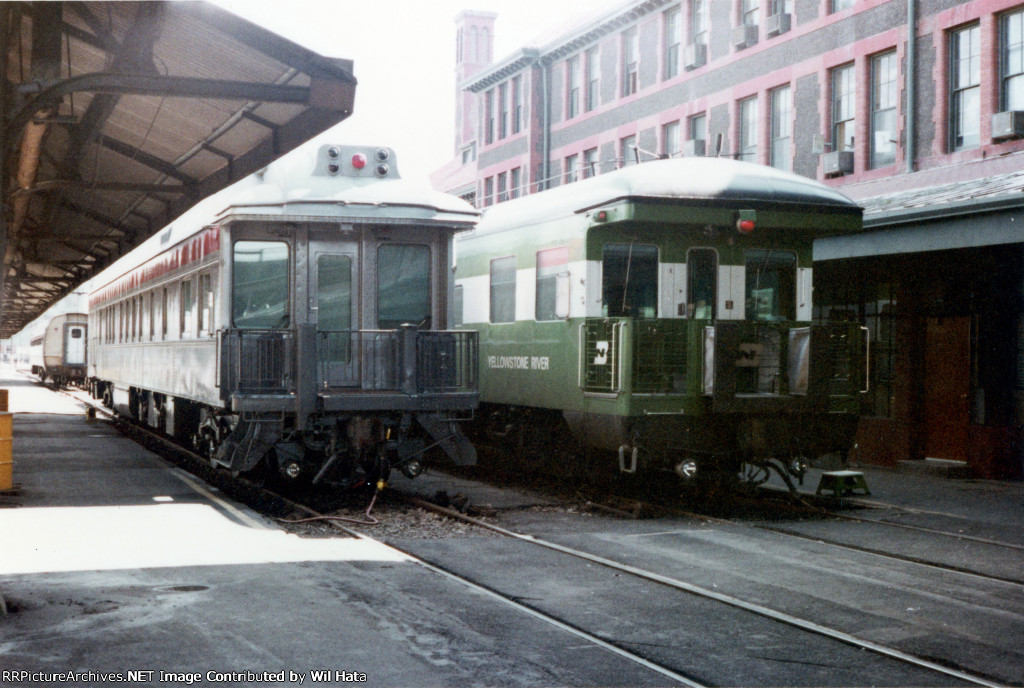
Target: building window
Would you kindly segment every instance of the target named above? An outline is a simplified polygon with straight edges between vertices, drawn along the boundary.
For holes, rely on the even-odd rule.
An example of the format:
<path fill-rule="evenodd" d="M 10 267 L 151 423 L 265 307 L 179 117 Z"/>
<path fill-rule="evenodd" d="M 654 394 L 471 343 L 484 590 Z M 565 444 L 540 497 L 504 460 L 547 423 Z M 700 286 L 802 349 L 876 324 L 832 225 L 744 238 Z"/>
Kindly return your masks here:
<path fill-rule="evenodd" d="M 950 74 L 951 110 L 949 119 L 950 123 L 951 149 L 955 151 L 977 147 L 980 142 L 980 26 L 975 25 L 955 31 L 950 34 Z"/>
<path fill-rule="evenodd" d="M 770 15 L 775 16 L 781 14 L 787 14 L 792 15 L 793 11 L 792 0 L 770 0 Z"/>
<path fill-rule="evenodd" d="M 707 135 L 707 119 L 705 114 L 701 113 L 690 117 L 688 123 L 688 127 L 689 139 L 695 142 L 695 151 L 702 148 L 704 149 L 703 155 L 707 155 L 706 145 Z"/>
<path fill-rule="evenodd" d="M 664 13 L 665 51 L 664 79 L 669 79 L 678 75 L 681 55 L 681 43 L 682 39 L 681 22 L 681 9 L 677 7 Z"/>
<path fill-rule="evenodd" d="M 638 155 L 636 148 L 636 135 L 621 139 L 620 144 L 619 158 L 621 167 L 629 166 L 636 163 Z"/>
<path fill-rule="evenodd" d="M 571 183 L 578 180 L 578 155 L 567 156 L 565 160 L 565 183 Z"/>
<path fill-rule="evenodd" d="M 834 13 L 842 11 L 853 7 L 855 3 L 855 0 L 831 0 L 831 11 Z"/>
<path fill-rule="evenodd" d="M 1024 11 L 1018 11 L 1001 17 L 1000 106 L 1001 111 L 1024 110 Z"/>
<path fill-rule="evenodd" d="M 663 154 L 669 157 L 677 157 L 681 151 L 680 130 L 680 125 L 678 121 L 670 123 L 663 126 L 662 147 Z"/>
<path fill-rule="evenodd" d="M 587 95 L 586 108 L 588 112 L 597 108 L 599 104 L 600 88 L 600 68 L 599 51 L 597 47 L 589 50 L 585 53 L 587 69 Z"/>
<path fill-rule="evenodd" d="M 495 107 L 494 98 L 495 94 L 493 89 L 486 92 L 485 97 L 485 144 L 489 144 L 494 142 L 495 128 Z"/>
<path fill-rule="evenodd" d="M 583 177 L 586 178 L 596 176 L 599 174 L 598 163 L 598 148 L 587 149 L 583 154 L 584 158 Z"/>
<path fill-rule="evenodd" d="M 550 321 L 568 318 L 569 294 L 568 271 L 568 248 L 561 247 L 538 251 L 536 255 L 536 286 L 535 319 L 539 321 Z"/>
<path fill-rule="evenodd" d="M 461 154 L 462 164 L 466 164 L 476 159 L 476 142 L 474 141 L 462 149 Z"/>
<path fill-rule="evenodd" d="M 786 171 L 792 170 L 791 144 L 791 90 L 789 86 L 782 86 L 771 91 L 770 152 L 770 163 L 772 167 Z"/>
<path fill-rule="evenodd" d="M 758 116 L 757 97 L 755 96 L 740 101 L 739 116 L 739 149 L 737 159 L 749 162 L 757 162 L 758 122 Z"/>
<path fill-rule="evenodd" d="M 759 0 L 741 0 L 741 11 L 740 24 L 748 26 L 758 26 L 760 13 Z"/>
<path fill-rule="evenodd" d="M 622 95 L 627 96 L 636 93 L 638 89 L 638 61 L 639 50 L 637 29 L 633 28 L 623 32 L 622 39 L 623 60 L 622 67 L 623 82 L 622 87 Z"/>
<path fill-rule="evenodd" d="M 487 177 L 484 181 L 484 195 L 483 204 L 485 207 L 493 204 L 494 200 L 494 181 L 493 177 Z"/>
<path fill-rule="evenodd" d="M 897 134 L 896 108 L 897 100 L 897 63 L 895 51 L 872 58 L 871 65 L 872 94 L 871 103 L 871 128 L 869 146 L 870 167 L 873 169 L 895 163 L 895 141 Z"/>
<path fill-rule="evenodd" d="M 856 104 L 855 72 L 854 65 L 851 64 L 834 69 L 832 73 L 832 148 L 836 151 L 852 151 L 854 144 Z"/>
<path fill-rule="evenodd" d="M 502 172 L 497 175 L 497 201 L 500 203 L 508 200 L 507 177 L 507 173 Z"/>
<path fill-rule="evenodd" d="M 567 99 L 566 110 L 568 119 L 574 118 L 580 114 L 580 63 L 579 56 L 575 56 L 567 60 L 566 64 L 567 68 Z"/>
<path fill-rule="evenodd" d="M 512 133 L 515 134 L 520 132 L 523 128 L 524 100 L 523 101 L 522 81 L 522 77 L 515 77 L 512 81 Z"/>
<path fill-rule="evenodd" d="M 510 197 L 514 199 L 519 197 L 521 192 L 522 178 L 522 168 L 517 167 L 511 170 L 511 178 Z"/>
<path fill-rule="evenodd" d="M 493 259 L 490 264 L 490 322 L 496 323 L 515 322 L 516 260 L 515 256 Z"/>
<path fill-rule="evenodd" d="M 691 0 L 691 44 L 707 45 L 708 39 L 708 0 Z"/>
<path fill-rule="evenodd" d="M 503 139 L 507 137 L 508 133 L 508 89 L 507 84 L 500 84 L 498 91 L 498 107 L 499 111 L 498 126 L 498 139 Z"/>

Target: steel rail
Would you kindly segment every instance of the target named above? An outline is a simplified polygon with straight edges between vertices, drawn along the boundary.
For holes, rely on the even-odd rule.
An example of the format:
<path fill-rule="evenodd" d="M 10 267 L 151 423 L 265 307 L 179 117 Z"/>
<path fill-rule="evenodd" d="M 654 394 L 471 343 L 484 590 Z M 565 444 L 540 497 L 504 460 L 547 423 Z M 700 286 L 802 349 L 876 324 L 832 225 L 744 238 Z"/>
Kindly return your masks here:
<path fill-rule="evenodd" d="M 707 688 L 705 684 L 700 683 L 588 632 L 485 586 L 426 561 L 411 553 L 343 525 L 329 515 L 323 514 L 305 505 L 262 487 L 258 488 L 265 493 L 299 511 L 316 518 L 322 518 L 328 524 L 351 537 L 370 541 L 399 554 L 425 569 L 460 584 L 585 641 L 671 680 L 674 684 L 691 688 Z M 202 456 L 170 441 L 147 427 L 127 420 L 111 410 L 97 404 L 90 399 L 84 399 L 65 390 L 58 390 L 92 409 L 109 417 L 119 423 L 123 423 L 134 431 L 139 431 L 155 440 L 173 447 L 174 451 L 185 453 L 204 464 L 209 464 Z M 179 478 L 198 491 L 202 490 L 201 486 L 179 474 Z"/>
<path fill-rule="evenodd" d="M 673 578 L 542 539 L 500 527 L 447 508 L 438 506 L 421 499 L 407 496 L 406 498 L 411 504 L 497 532 L 508 537 L 530 543 L 676 589 L 713 600 L 798 628 L 907 663 L 977 685 L 993 688 L 1000 688 L 1003 684 L 950 667 L 834 629 L 753 603 Z"/>

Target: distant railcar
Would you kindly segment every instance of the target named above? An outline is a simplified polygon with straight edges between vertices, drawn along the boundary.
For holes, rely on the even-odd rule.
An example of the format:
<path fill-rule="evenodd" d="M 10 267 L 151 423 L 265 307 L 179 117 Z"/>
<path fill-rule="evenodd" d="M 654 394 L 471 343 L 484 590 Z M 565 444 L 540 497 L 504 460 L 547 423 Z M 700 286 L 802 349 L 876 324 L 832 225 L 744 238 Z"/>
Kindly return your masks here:
<path fill-rule="evenodd" d="M 215 465 L 243 474 L 346 485 L 386 478 L 391 467 L 416 475 L 424 450 L 438 445 L 458 464 L 474 463 L 475 452 L 459 429 L 459 421 L 471 415 L 478 402 L 476 333 L 447 330 L 453 286 L 452 237 L 475 224 L 479 213 L 461 200 L 400 181 L 394 152 L 387 148 L 322 146 L 307 177 L 283 176 L 272 167 L 261 183 L 239 192 L 219 215 L 192 212 L 111 268 L 90 299 L 90 377 L 93 394 L 126 415 L 189 442 Z"/>
<path fill-rule="evenodd" d="M 52 318 L 42 331 L 38 332 L 31 338 L 29 357 L 31 373 L 58 388 L 71 384 L 81 384 L 85 381 L 87 366 L 87 331 L 88 315 L 83 313 L 67 313 Z"/>
<path fill-rule="evenodd" d="M 485 441 L 524 436 L 524 425 L 558 445 L 560 428 L 589 448 L 616 451 L 621 472 L 666 469 L 688 479 L 696 476 L 766 478 L 772 468 L 789 480 L 816 456 L 850 448 L 865 368 L 865 339 L 857 324 L 812 322 L 812 240 L 861 229 L 861 209 L 846 197 L 816 182 L 768 167 L 723 159 L 693 158 L 653 161 L 500 204 L 488 209 L 476 229 L 457 240 L 457 296 L 463 301 L 463 326 L 480 332 L 481 419 Z"/>

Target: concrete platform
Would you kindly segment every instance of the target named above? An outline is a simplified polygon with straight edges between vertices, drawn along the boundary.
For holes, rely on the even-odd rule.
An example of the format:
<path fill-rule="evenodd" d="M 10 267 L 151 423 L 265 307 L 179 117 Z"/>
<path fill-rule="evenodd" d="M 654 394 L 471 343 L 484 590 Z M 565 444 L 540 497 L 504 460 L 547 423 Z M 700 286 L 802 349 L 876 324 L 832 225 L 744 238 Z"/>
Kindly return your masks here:
<path fill-rule="evenodd" d="M 183 685 L 172 673 L 192 672 L 201 676 L 187 683 L 215 682 L 223 685 L 360 683 L 377 686 L 492 685 L 659 685 L 664 678 L 425 568 L 389 547 L 365 540 L 301 538 L 284 532 L 258 514 L 230 501 L 114 431 L 106 422 L 87 419 L 80 405 L 32 383 L 10 370 L 0 370 L 0 387 L 8 388 L 14 419 L 14 479 L 19 491 L 0 498 L 0 592 L 8 609 L 0 618 L 0 686 L 68 682 L 56 672 L 76 672 L 80 686 L 109 682 L 101 675 L 141 678 L 141 682 Z"/>

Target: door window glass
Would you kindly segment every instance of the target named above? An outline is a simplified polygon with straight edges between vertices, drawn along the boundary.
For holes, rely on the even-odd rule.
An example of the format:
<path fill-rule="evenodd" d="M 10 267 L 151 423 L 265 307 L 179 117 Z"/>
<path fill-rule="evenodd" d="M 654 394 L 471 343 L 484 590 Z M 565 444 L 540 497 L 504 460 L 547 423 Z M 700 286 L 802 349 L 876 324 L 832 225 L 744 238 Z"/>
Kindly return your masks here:
<path fill-rule="evenodd" d="M 326 348 L 326 361 L 347 361 L 349 357 L 349 348 L 352 313 L 352 285 L 351 257 L 344 255 L 318 255 L 316 267 L 317 271 L 316 276 L 317 330 L 324 334 L 321 346 Z"/>
<path fill-rule="evenodd" d="M 640 244 L 605 244 L 603 250 L 602 315 L 610 317 L 628 317 L 655 318 L 657 313 L 658 261 L 658 250 L 656 246 Z"/>
<path fill-rule="evenodd" d="M 716 312 L 717 256 L 714 249 L 698 248 L 689 250 L 687 257 L 687 316 L 696 319 L 714 319 Z"/>
<path fill-rule="evenodd" d="M 234 244 L 233 256 L 232 303 L 232 316 L 235 327 L 246 329 L 270 329 L 287 327 L 289 320 L 288 293 L 288 267 L 289 251 L 287 243 L 268 241 L 239 241 Z"/>
<path fill-rule="evenodd" d="M 403 324 L 410 324 L 420 327 L 430 327 L 431 321 L 430 264 L 430 251 L 427 245 L 381 245 L 378 250 L 378 282 L 377 311 L 378 327 L 385 329 L 394 329 Z"/>

